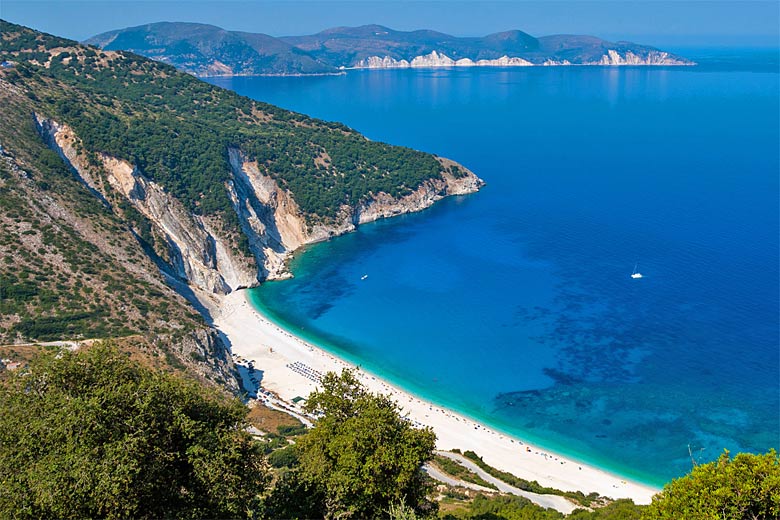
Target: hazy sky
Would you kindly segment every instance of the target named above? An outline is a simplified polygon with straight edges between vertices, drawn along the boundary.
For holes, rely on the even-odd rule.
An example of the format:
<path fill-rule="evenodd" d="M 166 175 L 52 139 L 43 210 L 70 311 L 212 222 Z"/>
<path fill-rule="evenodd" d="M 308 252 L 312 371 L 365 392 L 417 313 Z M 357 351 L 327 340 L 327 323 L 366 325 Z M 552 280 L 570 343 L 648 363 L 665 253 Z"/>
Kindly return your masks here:
<path fill-rule="evenodd" d="M 333 26 L 376 23 L 402 30 L 427 28 L 462 36 L 471 36 L 511 29 L 521 29 L 533 35 L 564 33 L 590 34 L 610 39 L 627 39 L 655 45 L 779 45 L 780 4 L 777 0 L 765 1 L 614 0 L 610 1 L 567 0 L 527 1 L 397 1 L 377 0 L 349 1 L 278 1 L 158 0 L 0 0 L 0 18 L 79 41 L 108 30 L 160 21 L 185 21 L 210 23 L 227 29 L 266 33 L 274 36 L 308 34 Z"/>

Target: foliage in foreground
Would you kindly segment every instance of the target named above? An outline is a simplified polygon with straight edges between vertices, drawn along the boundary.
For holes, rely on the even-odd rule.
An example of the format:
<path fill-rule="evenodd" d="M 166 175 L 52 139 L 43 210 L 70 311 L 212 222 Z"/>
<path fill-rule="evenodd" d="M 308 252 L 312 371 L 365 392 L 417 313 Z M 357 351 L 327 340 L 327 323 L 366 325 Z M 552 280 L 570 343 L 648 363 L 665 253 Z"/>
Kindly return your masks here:
<path fill-rule="evenodd" d="M 312 431 L 295 436 L 295 446 L 282 443 L 271 454 L 278 469 L 274 489 L 267 490 L 270 472 L 261 448 L 244 430 L 247 410 L 243 405 L 197 383 L 146 368 L 130 360 L 108 344 L 100 344 L 77 352 L 49 352 L 31 361 L 28 370 L 16 372 L 0 384 L 0 518 L 231 518 L 254 517 L 281 518 L 426 518 L 436 515 L 436 506 L 429 501 L 432 489 L 420 466 L 432 459 L 435 437 L 429 429 L 417 430 L 400 416 L 397 405 L 386 396 L 370 394 L 350 371 L 325 376 L 322 390 L 311 395 L 307 407 L 320 417 Z M 649 506 L 637 506 L 629 500 L 619 500 L 592 511 L 578 510 L 567 517 L 553 510 L 546 510 L 521 497 L 503 495 L 453 496 L 442 501 L 443 519 L 533 519 L 608 520 L 659 519 L 764 519 L 780 517 L 780 461 L 774 449 L 763 455 L 740 454 L 731 459 L 726 451 L 718 461 L 696 467 L 691 474 L 668 484 Z"/>
<path fill-rule="evenodd" d="M 28 372 L 17 374 L 0 387 L 0 518 L 196 518 L 211 517 L 236 518 L 249 516 L 267 483 L 268 472 L 265 462 L 244 429 L 245 406 L 197 383 L 139 366 L 104 343 L 81 351 L 43 355 L 31 363 Z"/>
<path fill-rule="evenodd" d="M 774 448 L 767 453 L 760 455 L 741 453 L 731 459 L 727 450 L 716 461 L 695 467 L 689 475 L 674 480 L 666 485 L 661 493 L 655 497 L 643 518 L 650 520 L 663 519 L 719 520 L 724 519 L 773 519 L 780 518 L 780 458 Z"/>
<path fill-rule="evenodd" d="M 449 512 L 439 516 L 446 520 L 474 520 L 479 519 L 506 520 L 636 520 L 640 518 L 645 506 L 638 506 L 628 499 L 618 500 L 603 507 L 596 508 L 592 510 L 577 509 L 567 516 L 552 509 L 546 509 L 531 502 L 527 498 L 511 495 L 502 495 L 486 496 L 480 493 L 474 499 L 460 507 L 455 507 Z"/>
<path fill-rule="evenodd" d="M 496 485 L 486 481 L 478 475 L 456 461 L 440 455 L 436 455 L 433 462 L 445 473 L 458 479 L 485 487 L 485 488 L 497 490 Z"/>
<path fill-rule="evenodd" d="M 311 502 L 309 510 L 301 510 L 301 500 L 292 500 L 277 493 L 269 512 L 272 517 L 311 517 L 323 515 L 327 518 L 369 518 L 386 517 L 391 506 L 404 503 L 418 513 L 431 514 L 436 508 L 427 498 L 431 489 L 421 466 L 433 458 L 435 435 L 430 429 L 417 429 L 401 417 L 397 405 L 389 397 L 368 392 L 351 371 L 343 371 L 341 376 L 329 372 L 322 381 L 322 388 L 309 397 L 306 410 L 320 416 L 314 428 L 298 441 L 299 467 L 285 475 L 280 483 L 292 497 L 302 497 Z"/>

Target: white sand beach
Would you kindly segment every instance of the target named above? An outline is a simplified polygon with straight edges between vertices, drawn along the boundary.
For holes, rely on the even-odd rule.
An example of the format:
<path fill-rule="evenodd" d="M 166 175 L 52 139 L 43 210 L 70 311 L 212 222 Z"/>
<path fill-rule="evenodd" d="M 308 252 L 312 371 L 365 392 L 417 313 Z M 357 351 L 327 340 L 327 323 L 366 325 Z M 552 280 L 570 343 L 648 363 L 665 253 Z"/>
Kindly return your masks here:
<path fill-rule="evenodd" d="M 586 494 L 594 492 L 613 498 L 630 498 L 639 504 L 647 504 L 658 490 L 620 477 L 567 458 L 495 431 L 451 411 L 420 399 L 362 370 L 359 374 L 366 386 L 373 391 L 391 395 L 414 423 L 432 427 L 437 436 L 437 448 L 443 450 L 457 448 L 463 451 L 472 450 L 481 456 L 486 463 L 525 479 L 538 481 L 542 485 L 564 490 L 581 491 Z M 233 354 L 254 362 L 255 368 L 262 371 L 262 386 L 287 401 L 299 396 L 305 397 L 316 388 L 316 383 L 305 375 L 309 370 L 323 373 L 353 366 L 283 330 L 260 314 L 247 300 L 245 291 L 237 291 L 225 297 L 215 317 L 215 325 L 228 338 Z M 298 372 L 289 366 L 295 363 Z"/>

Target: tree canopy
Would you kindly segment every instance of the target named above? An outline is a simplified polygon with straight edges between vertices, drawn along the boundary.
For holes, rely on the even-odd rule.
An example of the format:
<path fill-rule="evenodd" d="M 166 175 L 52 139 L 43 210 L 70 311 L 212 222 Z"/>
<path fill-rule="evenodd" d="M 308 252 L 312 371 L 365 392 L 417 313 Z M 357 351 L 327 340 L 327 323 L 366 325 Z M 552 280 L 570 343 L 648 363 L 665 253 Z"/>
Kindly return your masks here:
<path fill-rule="evenodd" d="M 100 344 L 76 353 L 68 351 L 40 356 L 27 371 L 15 375 L 0 387 L 0 518 L 160 518 L 249 517 L 255 509 L 268 480 L 267 465 L 244 428 L 245 406 L 195 382 L 140 366 L 107 344 Z"/>
<path fill-rule="evenodd" d="M 363 387 L 354 372 L 328 373 L 306 404 L 307 411 L 319 416 L 313 428 L 303 435 L 292 427 L 294 445 L 285 436 L 268 437 L 262 445 L 245 433 L 247 408 L 213 389 L 143 366 L 104 342 L 77 352 L 52 350 L 0 383 L 0 518 L 388 518 L 427 518 L 436 516 L 431 484 L 421 467 L 433 458 L 435 436 L 430 429 L 416 429 L 401 416 L 398 405 L 387 396 L 373 394 Z M 688 475 L 670 482 L 649 506 L 638 506 L 624 499 L 590 511 L 578 510 L 568 516 L 536 506 L 524 498 L 504 495 L 463 497 L 463 503 L 449 503 L 441 518 L 463 519 L 488 518 L 515 520 L 543 518 L 677 520 L 780 519 L 780 460 L 774 449 L 763 455 L 725 453 L 715 462 L 698 466 Z M 264 452 L 275 455 L 274 487 Z"/>
<path fill-rule="evenodd" d="M 713 520 L 730 519 L 748 519 L 752 520 L 780 518 L 780 459 L 774 449 L 765 454 L 740 453 L 732 459 L 727 450 L 714 462 L 696 466 L 689 475 L 674 480 L 666 485 L 661 493 L 655 497 L 643 516 L 646 520 L 667 519 Z"/>
<path fill-rule="evenodd" d="M 300 465 L 298 472 L 301 481 L 319 490 L 323 498 L 320 506 L 326 518 L 367 518 L 386 517 L 391 506 L 404 503 L 420 513 L 430 513 L 436 510 L 426 497 L 431 489 L 421 466 L 433 458 L 435 435 L 431 429 L 416 429 L 400 415 L 398 405 L 387 396 L 369 393 L 360 383 L 354 373 L 345 370 L 339 375 L 328 373 L 323 380 L 321 389 L 310 396 L 306 405 L 307 410 L 320 416 L 314 428 L 298 442 Z"/>

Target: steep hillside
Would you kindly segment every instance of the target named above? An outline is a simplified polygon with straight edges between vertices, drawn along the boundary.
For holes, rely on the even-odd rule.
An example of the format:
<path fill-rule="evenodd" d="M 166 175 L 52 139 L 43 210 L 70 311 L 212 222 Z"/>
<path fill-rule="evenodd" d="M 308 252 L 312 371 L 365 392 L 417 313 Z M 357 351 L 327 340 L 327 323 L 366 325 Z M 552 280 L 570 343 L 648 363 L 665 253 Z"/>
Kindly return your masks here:
<path fill-rule="evenodd" d="M 107 32 L 86 41 L 108 50 L 128 50 L 175 66 L 181 70 L 197 75 L 296 74 L 329 73 L 351 68 L 465 67 L 482 66 L 583 65 L 691 65 L 689 60 L 658 49 L 628 42 L 610 42 L 592 36 L 558 35 L 537 38 L 516 29 L 480 37 L 458 37 L 430 30 L 398 31 L 379 25 L 331 28 L 313 35 L 276 38 L 267 35 L 227 31 L 210 25 L 186 23 L 158 23 Z"/>
<path fill-rule="evenodd" d="M 285 261 L 289 253 L 304 244 L 353 230 L 360 223 L 395 214 L 422 209 L 445 195 L 474 192 L 482 182 L 460 166 L 428 154 L 368 140 L 343 125 L 321 121 L 256 102 L 202 82 L 165 65 L 130 54 L 99 50 L 3 23 L 2 58 L 17 63 L 2 75 L 32 101 L 40 133 L 79 175 L 83 183 L 132 225 L 145 248 L 167 272 L 206 293 L 221 294 L 256 284 L 259 280 L 286 276 Z"/>
<path fill-rule="evenodd" d="M 475 192 L 483 182 L 454 162 L 413 150 L 370 141 L 343 125 L 320 121 L 244 98 L 200 81 L 169 66 L 123 52 L 104 51 L 0 21 L 0 115 L 0 227 L 0 343 L 136 336 L 146 337 L 150 349 L 237 389 L 232 363 L 222 342 L 191 305 L 196 305 L 208 318 L 208 310 L 222 295 L 265 279 L 288 276 L 285 259 L 300 246 L 353 230 L 361 223 L 427 207 L 443 196 Z"/>
<path fill-rule="evenodd" d="M 125 338 L 150 359 L 159 358 L 165 366 L 181 369 L 237 392 L 239 388 L 238 378 L 229 353 L 216 334 L 186 300 L 164 282 L 156 266 L 149 258 L 120 210 L 114 212 L 79 180 L 58 155 L 46 146 L 32 116 L 36 106 L 30 94 L 0 78 L 0 104 L 3 123 L 0 129 L 0 345 L 29 341 L 82 340 L 90 338 Z M 14 356 L 3 349 L 2 354 Z"/>

